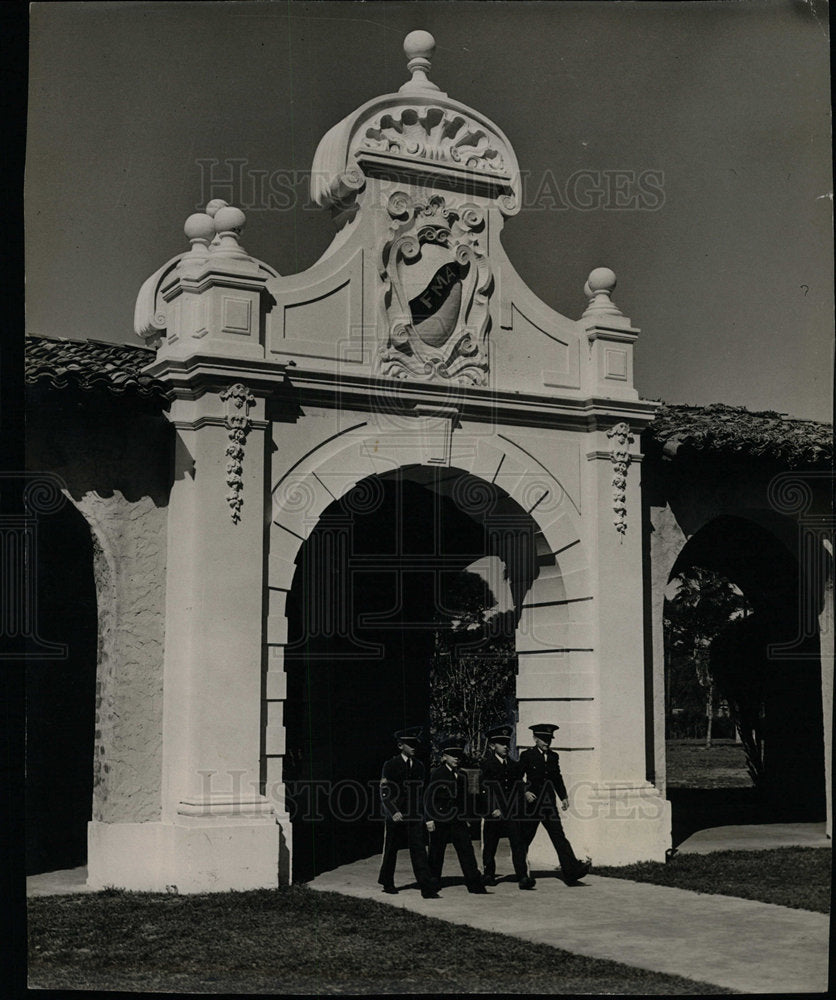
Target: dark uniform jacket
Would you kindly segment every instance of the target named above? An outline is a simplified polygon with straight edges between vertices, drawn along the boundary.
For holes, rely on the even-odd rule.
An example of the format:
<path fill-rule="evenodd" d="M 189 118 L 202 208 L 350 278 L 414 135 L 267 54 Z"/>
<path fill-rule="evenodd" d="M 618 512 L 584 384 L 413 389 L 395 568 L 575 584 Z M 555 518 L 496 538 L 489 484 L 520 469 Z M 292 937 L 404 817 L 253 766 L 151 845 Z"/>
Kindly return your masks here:
<path fill-rule="evenodd" d="M 427 821 L 450 822 L 458 819 L 463 821 L 467 814 L 467 803 L 468 783 L 466 775 L 460 771 L 454 773 L 445 763 L 432 771 L 424 792 L 424 816 Z"/>
<path fill-rule="evenodd" d="M 559 764 L 559 754 L 555 751 L 549 749 L 546 760 L 537 746 L 523 751 L 518 762 L 525 776 L 525 790 L 534 793 L 537 797 L 537 805 L 555 805 L 568 797 Z"/>
<path fill-rule="evenodd" d="M 380 786 L 380 793 L 386 820 L 390 819 L 395 813 L 400 812 L 405 818 L 420 819 L 422 814 L 422 795 L 425 772 L 423 764 L 413 757 L 411 769 L 400 753 L 384 762 Z"/>
<path fill-rule="evenodd" d="M 480 763 L 484 808 L 486 817 L 491 818 L 492 811 L 499 809 L 503 819 L 516 818 L 519 813 L 522 791 L 522 771 L 519 763 L 507 756 L 504 765 L 493 752 L 489 752 Z"/>

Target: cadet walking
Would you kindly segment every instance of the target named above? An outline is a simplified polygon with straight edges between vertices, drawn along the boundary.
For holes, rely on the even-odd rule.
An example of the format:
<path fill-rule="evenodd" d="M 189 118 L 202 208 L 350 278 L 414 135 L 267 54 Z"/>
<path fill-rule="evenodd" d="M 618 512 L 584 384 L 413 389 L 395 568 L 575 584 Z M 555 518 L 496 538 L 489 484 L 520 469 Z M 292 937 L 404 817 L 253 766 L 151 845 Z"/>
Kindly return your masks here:
<path fill-rule="evenodd" d="M 442 763 L 432 771 L 424 793 L 424 810 L 427 828 L 430 834 L 429 866 L 433 876 L 440 880 L 447 844 L 453 842 L 469 893 L 486 894 L 471 842 L 469 828 L 465 818 L 467 814 L 467 778 L 459 769 L 459 763 L 464 753 L 463 742 L 459 739 L 448 739 L 441 745 Z"/>
<path fill-rule="evenodd" d="M 385 816 L 384 849 L 378 881 L 383 887 L 383 892 L 393 894 L 399 892 L 393 883 L 398 849 L 409 847 L 413 871 L 424 898 L 437 898 L 438 881 L 431 874 L 424 842 L 424 827 L 422 819 L 422 797 L 425 773 L 423 765 L 415 756 L 420 739 L 420 726 L 394 733 L 399 753 L 384 763 L 380 785 L 380 793 Z"/>
<path fill-rule="evenodd" d="M 510 740 L 512 727 L 507 725 L 493 728 L 487 733 L 488 751 L 481 763 L 482 786 L 486 802 L 486 814 L 483 821 L 482 858 L 484 876 L 483 880 L 486 885 L 496 885 L 495 855 L 500 837 L 507 837 L 510 843 L 513 867 L 521 890 L 533 889 L 536 881 L 529 876 L 526 860 L 526 846 L 519 820 L 521 812 L 522 780 L 519 763 L 510 757 Z"/>
<path fill-rule="evenodd" d="M 526 803 L 524 827 L 524 836 L 527 849 L 533 840 L 538 824 L 542 823 L 546 830 L 558 855 L 563 880 L 569 885 L 575 885 L 591 868 L 591 860 L 581 861 L 577 859 L 563 830 L 558 810 L 558 802 L 564 811 L 568 809 L 569 804 L 564 781 L 560 770 L 558 754 L 550 749 L 554 731 L 560 727 L 553 724 L 538 724 L 529 727 L 534 735 L 536 746 L 521 753 L 519 762 L 525 778 L 525 795 Z"/>

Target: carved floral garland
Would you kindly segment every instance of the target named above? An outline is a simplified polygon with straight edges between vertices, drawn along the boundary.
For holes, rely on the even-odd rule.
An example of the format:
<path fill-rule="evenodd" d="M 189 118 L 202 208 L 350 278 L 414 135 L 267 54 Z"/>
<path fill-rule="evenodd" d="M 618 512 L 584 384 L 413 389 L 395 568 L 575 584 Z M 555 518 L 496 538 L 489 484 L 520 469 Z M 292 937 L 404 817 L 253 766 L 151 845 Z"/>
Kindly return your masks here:
<path fill-rule="evenodd" d="M 255 404 L 255 398 L 243 383 L 236 383 L 224 389 L 220 394 L 220 398 L 227 404 L 225 421 L 229 431 L 229 443 L 225 452 L 228 459 L 226 470 L 226 480 L 231 490 L 225 497 L 230 507 L 233 523 L 239 523 L 241 516 L 240 512 L 243 505 L 243 462 L 247 435 L 252 428 L 252 422 L 248 415 L 249 408 Z"/>
<path fill-rule="evenodd" d="M 623 536 L 627 529 L 626 487 L 627 481 L 627 472 L 630 461 L 629 447 L 634 440 L 634 436 L 631 432 L 629 424 L 625 422 L 620 422 L 607 431 L 607 436 L 611 442 L 610 455 L 613 468 L 612 484 L 613 488 L 613 504 L 614 518 L 613 523 L 617 531 Z"/>

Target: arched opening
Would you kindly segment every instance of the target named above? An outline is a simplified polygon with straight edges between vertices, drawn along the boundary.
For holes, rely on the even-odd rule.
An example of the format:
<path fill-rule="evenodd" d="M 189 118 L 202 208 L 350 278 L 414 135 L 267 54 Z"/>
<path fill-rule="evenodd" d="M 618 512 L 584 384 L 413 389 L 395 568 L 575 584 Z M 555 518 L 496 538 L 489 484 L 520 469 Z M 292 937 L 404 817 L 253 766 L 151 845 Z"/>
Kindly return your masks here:
<path fill-rule="evenodd" d="M 666 732 L 668 743 L 668 795 L 673 807 L 674 846 L 702 827 L 753 823 L 821 821 L 826 814 L 819 633 L 805 635 L 798 644 L 801 568 L 791 532 L 777 515 L 763 514 L 757 520 L 727 515 L 715 518 L 692 536 L 675 562 L 670 578 L 674 585 L 702 589 L 708 600 L 693 600 L 690 612 L 678 619 L 693 631 L 694 652 L 685 655 L 670 627 L 683 591 L 675 598 L 669 588 L 665 619 Z M 688 669 L 699 675 L 706 707 L 698 732 L 684 733 L 674 690 Z M 709 746 L 709 712 L 716 712 L 713 745 Z M 682 749 L 690 734 L 691 751 Z M 789 644 L 794 644 L 790 654 L 782 654 Z"/>
<path fill-rule="evenodd" d="M 39 516 L 36 561 L 37 626 L 43 639 L 66 645 L 65 658 L 26 662 L 26 874 L 81 867 L 87 861 L 87 826 L 92 808 L 97 652 L 97 608 L 93 566 L 93 544 L 89 524 L 68 501 L 54 513 Z"/>
<path fill-rule="evenodd" d="M 430 673 L 439 618 L 454 610 L 445 606 L 449 580 L 468 568 L 484 578 L 487 592 L 511 610 L 502 620 L 515 626 L 522 600 L 536 575 L 534 520 L 499 489 L 455 469 L 412 466 L 391 474 L 366 478 L 324 511 L 317 525 L 299 551 L 295 576 L 287 601 L 288 632 L 284 663 L 287 672 L 285 780 L 293 830 L 293 881 L 306 881 L 320 872 L 380 852 L 382 835 L 378 803 L 380 766 L 394 751 L 392 731 L 411 725 L 430 727 Z"/>

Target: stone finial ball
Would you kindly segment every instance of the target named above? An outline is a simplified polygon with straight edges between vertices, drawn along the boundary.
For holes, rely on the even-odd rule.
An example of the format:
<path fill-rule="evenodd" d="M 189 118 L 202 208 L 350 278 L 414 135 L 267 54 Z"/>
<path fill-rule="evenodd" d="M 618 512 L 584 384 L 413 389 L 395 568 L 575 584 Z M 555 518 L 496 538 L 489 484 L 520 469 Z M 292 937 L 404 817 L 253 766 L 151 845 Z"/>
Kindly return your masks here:
<path fill-rule="evenodd" d="M 592 270 L 588 278 L 588 287 L 594 293 L 601 290 L 609 292 L 613 291 L 617 283 L 616 275 L 611 269 L 604 267 L 600 267 Z"/>
<path fill-rule="evenodd" d="M 213 218 L 221 208 L 227 207 L 228 203 L 222 199 L 213 199 L 206 205 L 206 213 Z"/>
<path fill-rule="evenodd" d="M 404 51 L 408 60 L 415 58 L 431 59 L 436 45 L 434 37 L 428 32 L 423 30 L 416 30 L 411 32 L 405 37 L 403 45 Z"/>
<path fill-rule="evenodd" d="M 184 233 L 189 241 L 199 239 L 210 241 L 215 237 L 215 231 L 213 219 L 207 214 L 203 213 L 196 213 L 189 216 L 184 225 Z"/>
<path fill-rule="evenodd" d="M 246 219 L 244 212 L 237 208 L 232 206 L 226 206 L 218 209 L 214 217 L 214 228 L 218 233 L 232 231 L 240 231 L 244 226 Z"/>

